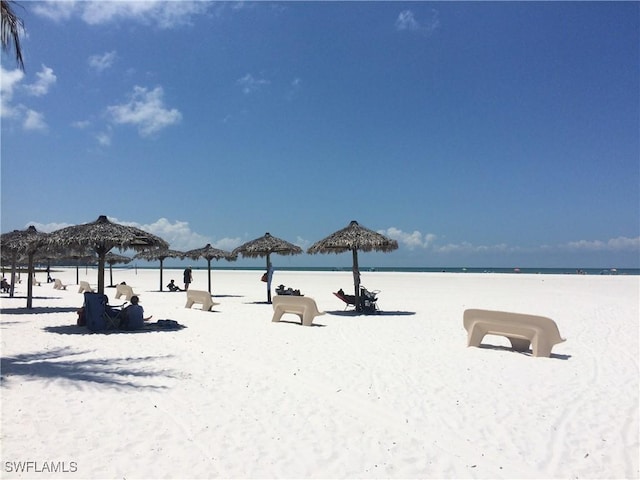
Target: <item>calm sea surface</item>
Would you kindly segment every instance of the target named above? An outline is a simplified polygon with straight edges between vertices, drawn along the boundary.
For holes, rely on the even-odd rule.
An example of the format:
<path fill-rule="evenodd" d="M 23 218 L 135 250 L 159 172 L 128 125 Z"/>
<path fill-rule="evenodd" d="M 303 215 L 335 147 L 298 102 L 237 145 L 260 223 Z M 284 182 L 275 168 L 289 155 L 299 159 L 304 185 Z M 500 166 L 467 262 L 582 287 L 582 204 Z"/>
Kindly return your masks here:
<path fill-rule="evenodd" d="M 375 271 L 382 272 L 439 272 L 462 273 L 486 273 L 519 274 L 575 274 L 598 275 L 640 275 L 640 269 L 634 268 L 621 268 L 613 269 L 591 268 L 505 268 L 493 267 L 475 268 L 453 267 L 360 267 L 361 272 Z M 275 266 L 275 270 L 288 271 L 351 271 L 351 267 L 336 268 L 328 267 L 283 267 Z M 263 267 L 236 267 L 212 265 L 212 270 L 254 270 L 258 271 L 266 269 Z M 128 266 L 114 266 L 114 268 L 127 268 L 156 269 L 160 266 Z M 193 266 L 193 270 L 206 270 L 207 266 Z M 168 269 L 179 269 L 184 267 L 164 267 Z"/>

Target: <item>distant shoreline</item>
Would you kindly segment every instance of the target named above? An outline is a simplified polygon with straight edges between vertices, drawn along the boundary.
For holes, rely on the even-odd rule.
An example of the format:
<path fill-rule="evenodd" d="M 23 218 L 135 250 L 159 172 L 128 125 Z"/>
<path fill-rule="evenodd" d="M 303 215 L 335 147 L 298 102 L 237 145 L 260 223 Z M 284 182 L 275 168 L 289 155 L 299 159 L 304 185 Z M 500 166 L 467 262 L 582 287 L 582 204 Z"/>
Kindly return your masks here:
<path fill-rule="evenodd" d="M 508 274 L 583 275 L 640 275 L 640 268 L 573 268 L 567 267 L 563 268 L 491 267 L 360 267 L 360 273 L 380 272 L 415 273 L 451 273 L 472 274 L 485 273 Z M 283 271 L 351 272 L 351 267 L 280 267 L 276 265 L 275 270 Z M 262 271 L 266 268 L 262 266 L 244 266 L 240 267 L 212 265 L 212 270 Z M 121 270 L 138 269 L 147 270 L 159 269 L 159 266 L 147 265 L 113 265 L 112 270 Z M 58 268 L 74 268 L 76 265 L 51 265 L 52 273 Z M 183 270 L 185 266 L 165 266 L 162 270 Z M 207 270 L 207 266 L 192 265 L 193 270 Z M 45 268 L 37 267 L 34 272 L 39 273 L 47 272 Z M 79 268 L 89 268 L 94 269 L 98 266 L 79 265 Z M 15 271 L 26 274 L 26 268 L 20 267 Z M 4 270 L 5 274 L 10 271 L 10 267 L 5 265 Z M 110 269 L 107 264 L 105 270 Z"/>

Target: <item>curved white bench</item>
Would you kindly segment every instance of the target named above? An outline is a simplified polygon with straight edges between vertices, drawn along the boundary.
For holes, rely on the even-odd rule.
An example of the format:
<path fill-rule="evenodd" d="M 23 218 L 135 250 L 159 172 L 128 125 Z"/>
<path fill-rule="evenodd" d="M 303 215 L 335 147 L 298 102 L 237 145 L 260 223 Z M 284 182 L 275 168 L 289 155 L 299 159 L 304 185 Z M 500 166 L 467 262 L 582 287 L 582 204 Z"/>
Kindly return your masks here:
<path fill-rule="evenodd" d="M 89 293 L 93 293 L 94 291 L 91 287 L 89 283 L 85 281 L 81 281 L 80 280 L 78 293 L 89 292 Z"/>
<path fill-rule="evenodd" d="M 191 308 L 195 302 L 195 304 L 202 304 L 202 310 L 210 311 L 214 305 L 218 305 L 220 304 L 212 301 L 211 294 L 207 291 L 193 290 L 189 289 L 191 290 L 187 290 L 187 300 L 185 308 Z"/>
<path fill-rule="evenodd" d="M 139 296 L 139 294 L 134 293 L 131 286 L 124 284 L 119 284 L 117 285 L 116 286 L 116 291 L 115 298 L 118 299 L 122 296 L 124 295 L 126 301 L 130 301 L 132 296 Z"/>
<path fill-rule="evenodd" d="M 309 297 L 290 295 L 276 295 L 272 302 L 274 313 L 272 318 L 272 322 L 279 322 L 283 314 L 288 313 L 297 315 L 300 319 L 303 326 L 311 326 L 315 317 L 326 313 L 318 310 L 315 300 Z"/>
<path fill-rule="evenodd" d="M 560 334 L 556 323 L 550 318 L 525 314 L 497 311 L 473 309 L 464 310 L 463 319 L 463 324 L 468 333 L 468 346 L 478 347 L 485 335 L 490 334 L 503 336 L 509 339 L 514 350 L 519 351 L 527 351 L 531 344 L 533 357 L 550 357 L 553 345 L 566 341 Z"/>

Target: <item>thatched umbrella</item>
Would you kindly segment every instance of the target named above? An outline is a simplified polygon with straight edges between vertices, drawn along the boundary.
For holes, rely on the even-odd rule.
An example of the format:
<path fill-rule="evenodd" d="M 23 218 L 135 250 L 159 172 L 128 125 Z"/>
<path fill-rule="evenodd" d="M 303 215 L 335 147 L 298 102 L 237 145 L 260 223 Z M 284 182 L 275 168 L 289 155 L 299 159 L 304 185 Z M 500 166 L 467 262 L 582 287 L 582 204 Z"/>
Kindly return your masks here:
<path fill-rule="evenodd" d="M 167 258 L 178 258 L 183 259 L 185 256 L 184 252 L 173 250 L 166 248 L 162 248 L 158 249 L 147 250 L 139 253 L 133 258 L 137 258 L 149 261 L 159 260 L 160 264 L 160 291 L 163 291 L 163 261 Z"/>
<path fill-rule="evenodd" d="M 229 261 L 234 261 L 238 258 L 236 254 L 213 247 L 208 243 L 205 247 L 188 251 L 183 256 L 196 260 L 200 258 L 205 258 L 208 263 L 208 291 L 211 295 L 211 259 L 219 260 L 223 258 Z"/>
<path fill-rule="evenodd" d="M 98 256 L 98 293 L 104 294 L 104 275 L 105 257 L 108 252 L 115 247 L 121 250 L 130 249 L 141 251 L 152 248 L 168 248 L 168 244 L 163 239 L 135 227 L 121 225 L 109 221 L 106 216 L 102 215 L 94 222 L 68 227 L 56 231 L 50 234 L 45 241 L 46 244 L 58 249 L 75 249 L 87 247 L 91 247 Z"/>
<path fill-rule="evenodd" d="M 241 254 L 243 257 L 254 258 L 266 256 L 266 265 L 268 278 L 267 285 L 267 301 L 271 304 L 271 279 L 272 267 L 270 259 L 270 253 L 276 253 L 282 255 L 292 255 L 304 253 L 301 248 L 293 244 L 279 238 L 271 236 L 268 232 L 263 236 L 248 242 L 234 249 L 232 253 L 235 255 Z"/>
<path fill-rule="evenodd" d="M 25 230 L 18 230 L 0 235 L 0 242 L 4 253 L 8 253 L 11 258 L 12 267 L 10 297 L 13 297 L 14 293 L 16 265 L 19 257 L 27 255 L 28 260 L 27 297 L 27 308 L 32 309 L 34 256 L 39 249 L 42 248 L 43 241 L 48 237 L 48 233 L 38 232 L 34 226 L 30 226 Z"/>
<path fill-rule="evenodd" d="M 357 221 L 351 221 L 348 226 L 313 244 L 306 252 L 310 254 L 323 253 L 342 253 L 348 251 L 352 251 L 353 261 L 353 274 L 354 280 L 356 308 L 361 309 L 359 298 L 360 296 L 360 275 L 358 263 L 358 251 L 374 251 L 389 252 L 397 249 L 398 245 L 397 241 L 359 225 Z"/>
<path fill-rule="evenodd" d="M 113 264 L 127 264 L 131 262 L 133 258 L 125 256 L 113 253 L 114 252 L 110 252 L 105 255 L 105 263 L 109 265 L 110 273 L 110 286 L 112 287 L 114 286 L 113 282 L 112 269 Z"/>

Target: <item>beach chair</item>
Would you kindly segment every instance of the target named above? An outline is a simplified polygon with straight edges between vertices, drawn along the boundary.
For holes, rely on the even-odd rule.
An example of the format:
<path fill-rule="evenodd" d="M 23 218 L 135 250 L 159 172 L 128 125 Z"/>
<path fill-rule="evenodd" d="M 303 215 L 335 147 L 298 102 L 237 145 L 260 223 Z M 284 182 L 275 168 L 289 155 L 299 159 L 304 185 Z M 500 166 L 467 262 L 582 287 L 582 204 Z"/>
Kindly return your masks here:
<path fill-rule="evenodd" d="M 63 290 L 66 290 L 67 286 L 62 283 L 61 280 L 56 278 L 54 281 L 53 289 Z"/>
<path fill-rule="evenodd" d="M 84 315 L 87 328 L 93 332 L 109 330 L 117 330 L 120 326 L 120 322 L 123 317 L 123 313 L 122 306 L 118 307 L 113 307 L 108 304 L 108 296 L 90 292 L 84 292 Z"/>
<path fill-rule="evenodd" d="M 341 288 L 338 292 L 333 292 L 334 295 L 345 303 L 345 310 L 351 307 L 360 312 L 367 314 L 377 313 L 379 310 L 377 304 L 377 295 L 381 292 L 378 290 L 368 291 L 365 287 L 361 287 L 360 292 L 360 305 L 356 305 L 355 295 L 346 295 Z"/>
<path fill-rule="evenodd" d="M 344 309 L 345 311 L 350 307 L 354 308 L 354 310 L 356 306 L 355 303 L 355 296 L 353 295 L 346 295 L 343 291 L 341 288 L 338 292 L 333 292 L 334 295 L 346 304 Z"/>

